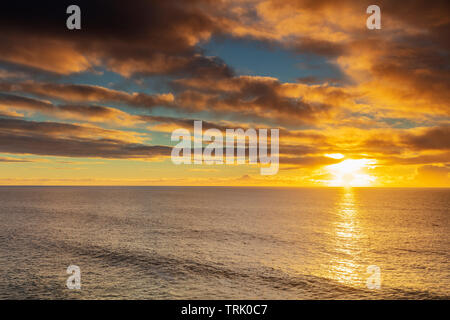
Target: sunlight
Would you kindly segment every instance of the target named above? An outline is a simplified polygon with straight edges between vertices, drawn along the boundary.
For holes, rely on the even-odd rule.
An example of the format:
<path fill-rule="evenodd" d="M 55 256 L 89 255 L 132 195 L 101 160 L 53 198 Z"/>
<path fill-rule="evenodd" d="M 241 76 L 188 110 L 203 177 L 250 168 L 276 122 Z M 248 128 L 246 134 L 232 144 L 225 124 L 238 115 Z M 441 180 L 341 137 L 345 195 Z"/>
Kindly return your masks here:
<path fill-rule="evenodd" d="M 354 285 L 360 282 L 360 277 L 361 266 L 358 260 L 358 253 L 360 250 L 360 241 L 363 236 L 358 220 L 357 201 L 353 190 L 351 188 L 342 190 L 340 201 L 337 204 L 337 213 L 335 225 L 335 250 L 340 254 L 333 258 L 330 264 L 330 277 L 341 283 L 348 285 Z"/>
<path fill-rule="evenodd" d="M 344 155 L 340 153 L 335 153 L 331 154 L 325 154 L 325 156 L 333 159 L 340 159 L 344 158 Z"/>
<path fill-rule="evenodd" d="M 372 159 L 348 159 L 339 163 L 327 166 L 326 165 L 326 169 L 333 175 L 333 179 L 328 181 L 328 186 L 349 187 L 357 187 L 370 186 L 375 181 L 375 177 L 374 177 L 363 171 L 369 168 L 374 168 L 371 166 L 377 162 Z"/>

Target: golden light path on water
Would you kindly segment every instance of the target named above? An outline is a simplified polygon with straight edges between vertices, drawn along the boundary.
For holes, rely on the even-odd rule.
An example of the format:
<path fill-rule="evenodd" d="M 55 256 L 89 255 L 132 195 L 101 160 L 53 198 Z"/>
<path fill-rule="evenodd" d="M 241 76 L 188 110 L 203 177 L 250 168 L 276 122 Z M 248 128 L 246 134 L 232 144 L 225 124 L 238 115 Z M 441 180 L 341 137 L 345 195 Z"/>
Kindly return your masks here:
<path fill-rule="evenodd" d="M 361 267 L 358 261 L 361 251 L 360 244 L 360 240 L 363 236 L 358 221 L 358 212 L 355 201 L 355 193 L 353 188 L 349 187 L 342 189 L 342 193 L 340 201 L 337 205 L 337 212 L 334 230 L 334 245 L 336 253 L 330 264 L 330 277 L 339 282 L 348 285 L 356 285 L 361 283 Z"/>
<path fill-rule="evenodd" d="M 353 286 L 361 286 L 365 275 L 361 260 L 361 254 L 363 250 L 363 241 L 364 236 L 359 222 L 361 218 L 357 208 L 357 200 L 355 196 L 355 190 L 351 187 L 365 187 L 372 186 L 376 178 L 370 174 L 369 170 L 375 168 L 376 160 L 372 159 L 346 159 L 338 163 L 324 167 L 333 177 L 326 183 L 332 187 L 343 187 L 340 194 L 336 209 L 335 220 L 333 223 L 334 236 L 333 250 L 336 253 L 330 261 L 329 270 L 329 277 L 343 284 Z M 343 159 L 344 155 L 338 153 L 336 154 L 327 154 L 324 156 L 335 159 Z"/>

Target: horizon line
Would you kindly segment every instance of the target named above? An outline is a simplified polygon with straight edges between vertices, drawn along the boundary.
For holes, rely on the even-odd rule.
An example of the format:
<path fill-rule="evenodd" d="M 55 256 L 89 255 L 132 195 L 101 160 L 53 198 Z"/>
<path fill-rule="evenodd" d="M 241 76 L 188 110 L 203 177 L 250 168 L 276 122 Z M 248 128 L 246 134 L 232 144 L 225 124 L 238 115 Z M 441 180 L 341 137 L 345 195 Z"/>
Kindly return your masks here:
<path fill-rule="evenodd" d="M 425 189 L 450 189 L 450 186 L 282 186 L 260 185 L 0 185 L 0 188 L 11 187 L 141 187 L 145 188 L 152 187 L 161 187 L 200 188 L 207 187 L 230 188 L 313 188 L 317 189 L 321 188 L 336 189 L 340 188 L 349 189 L 353 188 L 368 189 L 394 188 Z"/>

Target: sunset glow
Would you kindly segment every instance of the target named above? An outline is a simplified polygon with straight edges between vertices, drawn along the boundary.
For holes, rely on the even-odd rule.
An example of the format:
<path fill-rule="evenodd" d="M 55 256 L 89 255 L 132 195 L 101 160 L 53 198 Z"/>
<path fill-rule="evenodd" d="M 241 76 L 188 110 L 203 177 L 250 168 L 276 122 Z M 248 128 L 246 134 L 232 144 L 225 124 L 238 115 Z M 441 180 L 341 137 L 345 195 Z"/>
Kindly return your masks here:
<path fill-rule="evenodd" d="M 367 187 L 372 185 L 376 178 L 367 173 L 368 169 L 374 168 L 375 160 L 363 159 L 348 159 L 336 164 L 327 166 L 326 169 L 332 174 L 334 178 L 328 182 L 328 186 L 339 187 L 344 187 L 348 186 L 355 187 Z"/>
<path fill-rule="evenodd" d="M 407 187 L 450 187 L 450 84 L 446 26 L 448 22 L 446 5 L 431 6 L 423 1 L 411 6 L 407 13 L 394 1 L 386 1 L 381 8 L 383 18 L 379 27 L 369 28 L 366 23 L 368 6 L 355 2 L 290 0 L 214 1 L 197 0 L 194 4 L 177 1 L 142 1 L 127 4 L 127 11 L 116 1 L 99 6 L 82 0 L 80 29 L 66 27 L 66 8 L 62 5 L 28 6 L 28 10 L 19 10 L 14 6 L 2 8 L 1 19 L 6 27 L 0 30 L 3 46 L 0 52 L 0 185 L 93 185 L 266 186 L 316 187 L 337 186 Z M 178 142 L 170 139 L 175 130 L 193 131 L 194 121 L 203 121 L 203 134 L 213 131 L 225 137 L 227 129 L 260 130 L 279 130 L 279 163 L 273 163 L 274 175 L 261 175 L 264 164 L 223 165 L 219 162 L 173 164 L 170 155 Z M 208 148 L 208 139 L 193 137 L 193 141 L 204 141 L 195 149 Z M 34 17 L 45 17 L 45 23 L 37 21 Z"/>

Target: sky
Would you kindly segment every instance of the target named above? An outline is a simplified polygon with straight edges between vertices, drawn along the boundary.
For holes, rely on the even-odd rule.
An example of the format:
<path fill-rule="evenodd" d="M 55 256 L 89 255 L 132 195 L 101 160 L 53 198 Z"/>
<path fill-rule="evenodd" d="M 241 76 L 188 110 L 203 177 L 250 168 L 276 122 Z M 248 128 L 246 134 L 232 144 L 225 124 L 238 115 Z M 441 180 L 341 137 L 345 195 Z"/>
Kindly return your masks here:
<path fill-rule="evenodd" d="M 0 12 L 0 185 L 184 185 L 279 186 L 450 187 L 450 134 L 449 1 L 399 1 L 251 0 L 79 1 L 60 1 L 6 2 Z M 169 138 L 177 127 L 192 130 L 194 120 L 202 120 L 206 128 L 279 128 L 279 172 L 275 175 L 261 175 L 258 164 L 228 165 L 175 165 L 170 157 L 174 142 Z M 373 3 L 381 7 L 381 30 L 366 28 L 367 7 Z M 66 8 L 74 3 L 81 8 L 81 30 L 68 30 Z"/>

